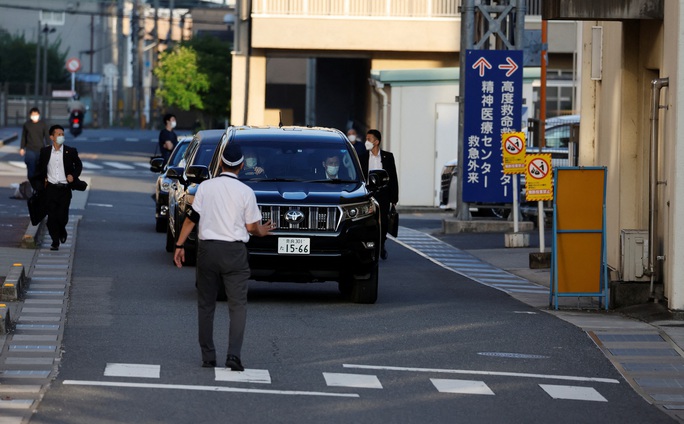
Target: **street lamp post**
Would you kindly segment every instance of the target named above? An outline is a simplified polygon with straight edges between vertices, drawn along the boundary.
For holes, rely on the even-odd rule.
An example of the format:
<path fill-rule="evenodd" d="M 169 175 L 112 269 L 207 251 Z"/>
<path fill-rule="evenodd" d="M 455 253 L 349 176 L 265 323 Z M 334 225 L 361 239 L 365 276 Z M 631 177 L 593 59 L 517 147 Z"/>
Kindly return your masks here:
<path fill-rule="evenodd" d="M 42 108 L 44 113 L 47 118 L 49 115 L 47 111 L 46 104 L 48 94 L 47 79 L 47 73 L 48 43 L 48 34 L 56 31 L 55 28 L 49 28 L 47 24 L 45 24 L 42 30 L 44 34 L 43 65 L 43 103 Z"/>
<path fill-rule="evenodd" d="M 39 19 L 38 24 L 36 47 L 36 67 L 35 71 L 34 92 L 34 102 L 38 101 L 39 92 L 40 72 L 40 54 L 41 32 L 41 23 Z"/>

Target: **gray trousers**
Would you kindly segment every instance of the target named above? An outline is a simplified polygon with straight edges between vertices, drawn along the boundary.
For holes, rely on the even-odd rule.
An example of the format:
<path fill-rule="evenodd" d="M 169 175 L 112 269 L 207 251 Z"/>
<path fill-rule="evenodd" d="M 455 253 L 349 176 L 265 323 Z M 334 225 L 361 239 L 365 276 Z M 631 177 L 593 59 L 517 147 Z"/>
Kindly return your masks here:
<path fill-rule="evenodd" d="M 247 307 L 248 280 L 250 276 L 247 248 L 244 243 L 209 240 L 200 240 L 199 244 L 196 270 L 197 274 L 198 312 L 199 342 L 201 349 L 203 361 L 216 361 L 216 353 L 213 338 L 214 317 L 217 297 L 219 290 L 225 290 L 229 309 L 229 332 L 228 355 L 240 356 L 245 330 Z"/>

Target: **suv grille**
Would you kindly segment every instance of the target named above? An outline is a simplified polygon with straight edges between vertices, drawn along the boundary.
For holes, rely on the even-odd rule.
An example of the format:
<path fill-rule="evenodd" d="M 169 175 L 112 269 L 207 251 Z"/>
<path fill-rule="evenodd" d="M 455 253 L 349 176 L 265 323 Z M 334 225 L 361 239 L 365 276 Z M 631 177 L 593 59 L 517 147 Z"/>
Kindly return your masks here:
<path fill-rule="evenodd" d="M 284 231 L 303 231 L 332 232 L 336 231 L 338 223 L 340 219 L 340 211 L 338 207 L 334 206 L 292 206 L 280 205 L 276 206 L 266 205 L 259 205 L 263 222 L 270 220 L 275 224 L 277 230 Z"/>

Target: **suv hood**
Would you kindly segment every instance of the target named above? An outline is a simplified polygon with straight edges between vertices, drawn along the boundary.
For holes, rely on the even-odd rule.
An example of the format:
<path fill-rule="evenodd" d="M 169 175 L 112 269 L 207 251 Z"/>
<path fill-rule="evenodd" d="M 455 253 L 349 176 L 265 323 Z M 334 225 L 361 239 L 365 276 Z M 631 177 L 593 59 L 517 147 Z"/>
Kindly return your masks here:
<path fill-rule="evenodd" d="M 297 203 L 301 202 L 309 204 L 332 205 L 352 203 L 363 200 L 368 194 L 363 184 L 359 182 L 351 183 L 323 183 L 317 182 L 313 183 L 299 182 L 273 182 L 243 181 L 255 192 L 258 203 L 267 204 L 290 203 Z"/>

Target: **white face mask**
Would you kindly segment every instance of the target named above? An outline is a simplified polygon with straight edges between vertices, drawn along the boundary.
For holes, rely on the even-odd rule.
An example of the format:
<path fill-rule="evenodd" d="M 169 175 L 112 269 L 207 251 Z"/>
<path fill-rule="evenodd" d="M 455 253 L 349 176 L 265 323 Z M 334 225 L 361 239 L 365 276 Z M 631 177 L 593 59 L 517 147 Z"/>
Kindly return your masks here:
<path fill-rule="evenodd" d="M 375 144 L 370 141 L 366 140 L 365 143 L 366 150 L 370 150 L 369 151 L 373 149 L 374 145 Z"/>
<path fill-rule="evenodd" d="M 171 128 L 175 128 L 177 124 L 175 120 L 173 121 L 171 121 Z"/>
<path fill-rule="evenodd" d="M 64 143 L 65 139 L 65 137 L 63 136 L 59 136 L 56 138 L 56 142 L 58 145 L 62 145 Z"/>
<path fill-rule="evenodd" d="M 326 166 L 326 171 L 329 176 L 335 176 L 337 175 L 339 170 L 339 166 L 328 165 L 330 166 Z"/>
<path fill-rule="evenodd" d="M 249 158 L 245 158 L 245 166 L 248 168 L 253 168 L 255 167 L 257 163 L 257 159 L 252 157 L 247 157 Z"/>
<path fill-rule="evenodd" d="M 31 115 L 30 117 L 31 121 L 35 123 L 39 121 L 40 117 L 40 115 Z"/>
<path fill-rule="evenodd" d="M 348 136 L 349 141 L 353 143 L 356 141 L 357 138 L 358 137 L 354 134 Z"/>

